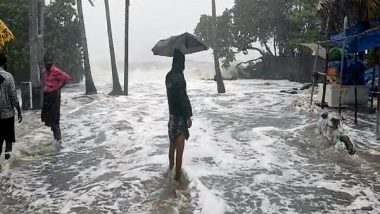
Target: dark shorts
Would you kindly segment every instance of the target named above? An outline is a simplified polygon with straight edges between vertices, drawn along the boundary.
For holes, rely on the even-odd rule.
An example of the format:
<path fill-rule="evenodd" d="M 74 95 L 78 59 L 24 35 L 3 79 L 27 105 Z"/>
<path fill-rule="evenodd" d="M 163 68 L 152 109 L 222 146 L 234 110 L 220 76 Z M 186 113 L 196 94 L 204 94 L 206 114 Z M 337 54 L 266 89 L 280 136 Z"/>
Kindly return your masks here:
<path fill-rule="evenodd" d="M 11 143 L 15 142 L 15 126 L 14 117 L 9 118 L 5 119 L 0 119 L 0 142 L 3 142 L 4 140 L 7 142 L 11 142 Z"/>
<path fill-rule="evenodd" d="M 189 137 L 189 131 L 187 127 L 187 122 L 184 118 L 180 116 L 176 116 L 170 115 L 169 123 L 168 126 L 168 130 L 169 138 L 171 142 L 174 142 L 175 138 L 182 135 L 183 136 L 184 136 L 187 141 Z"/>

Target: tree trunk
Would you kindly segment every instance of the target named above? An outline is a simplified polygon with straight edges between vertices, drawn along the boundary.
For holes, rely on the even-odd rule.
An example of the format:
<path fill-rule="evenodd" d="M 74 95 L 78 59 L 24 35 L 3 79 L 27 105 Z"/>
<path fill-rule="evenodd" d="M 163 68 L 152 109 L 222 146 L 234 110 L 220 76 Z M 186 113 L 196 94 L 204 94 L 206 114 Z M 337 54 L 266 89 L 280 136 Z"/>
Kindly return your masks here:
<path fill-rule="evenodd" d="M 276 38 L 274 35 L 273 40 L 273 44 L 274 52 L 274 56 L 277 57 L 276 43 Z"/>
<path fill-rule="evenodd" d="M 90 66 L 88 49 L 87 42 L 84 19 L 83 13 L 82 0 L 77 0 L 77 8 L 79 17 L 80 25 L 80 29 L 82 48 L 82 54 L 84 65 L 85 84 L 86 90 L 85 94 L 87 95 L 92 94 L 97 94 L 97 90 L 94 84 L 93 80 Z"/>
<path fill-rule="evenodd" d="M 265 47 L 267 52 L 272 56 L 274 56 L 273 52 L 272 52 L 266 42 L 264 44 Z"/>
<path fill-rule="evenodd" d="M 223 80 L 220 69 L 219 58 L 219 56 L 216 43 L 217 35 L 216 16 L 216 7 L 215 0 L 212 0 L 212 25 L 213 43 L 213 51 L 214 55 L 215 71 L 216 75 L 215 78 L 217 82 L 217 87 L 218 93 L 225 93 L 225 88 Z"/>
<path fill-rule="evenodd" d="M 129 64 L 129 9 L 130 1 L 128 0 L 126 0 L 125 17 L 125 46 L 124 71 L 124 95 L 128 96 L 128 82 Z"/>
<path fill-rule="evenodd" d="M 109 2 L 108 0 L 104 0 L 105 4 L 106 16 L 107 23 L 107 27 L 109 43 L 110 53 L 111 61 L 112 73 L 113 85 L 113 89 L 110 93 L 110 95 L 123 95 L 123 92 L 120 84 L 118 75 L 117 71 L 115 55 L 113 42 L 112 33 L 111 22 L 110 17 Z"/>

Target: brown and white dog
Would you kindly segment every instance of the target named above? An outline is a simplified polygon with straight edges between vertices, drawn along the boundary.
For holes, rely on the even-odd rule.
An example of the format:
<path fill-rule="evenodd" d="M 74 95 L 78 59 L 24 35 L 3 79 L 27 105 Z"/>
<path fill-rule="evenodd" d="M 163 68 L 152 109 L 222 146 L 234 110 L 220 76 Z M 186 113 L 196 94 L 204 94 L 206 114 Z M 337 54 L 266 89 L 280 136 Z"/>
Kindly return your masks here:
<path fill-rule="evenodd" d="M 350 155 L 354 155 L 356 152 L 355 147 L 354 145 L 341 126 L 341 121 L 342 119 L 340 115 L 334 112 L 324 112 L 321 116 L 317 123 L 316 130 L 319 134 L 323 135 L 326 138 L 338 149 L 346 149 Z"/>

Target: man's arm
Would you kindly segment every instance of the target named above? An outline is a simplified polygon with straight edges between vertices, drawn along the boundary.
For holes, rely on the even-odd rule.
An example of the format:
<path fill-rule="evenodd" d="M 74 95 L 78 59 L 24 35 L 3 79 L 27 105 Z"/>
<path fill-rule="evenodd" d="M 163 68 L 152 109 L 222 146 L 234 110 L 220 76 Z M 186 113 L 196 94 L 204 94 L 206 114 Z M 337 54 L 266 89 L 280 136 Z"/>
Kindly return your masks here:
<path fill-rule="evenodd" d="M 59 88 L 60 91 L 71 79 L 71 77 L 69 75 L 62 71 L 60 71 L 60 75 L 61 85 Z"/>
<path fill-rule="evenodd" d="M 186 82 L 184 78 L 182 77 L 183 78 L 179 78 L 179 81 L 176 83 L 178 84 L 177 87 L 178 97 L 181 108 L 181 112 L 187 121 L 187 125 L 189 129 L 192 125 L 192 122 L 191 117 L 193 117 L 191 104 L 189 98 L 187 94 L 186 87 Z"/>
<path fill-rule="evenodd" d="M 13 107 L 15 107 L 18 113 L 18 118 L 19 124 L 22 120 L 22 115 L 21 110 L 18 99 L 17 95 L 17 91 L 15 85 L 13 77 L 10 79 L 9 90 L 9 98 Z"/>

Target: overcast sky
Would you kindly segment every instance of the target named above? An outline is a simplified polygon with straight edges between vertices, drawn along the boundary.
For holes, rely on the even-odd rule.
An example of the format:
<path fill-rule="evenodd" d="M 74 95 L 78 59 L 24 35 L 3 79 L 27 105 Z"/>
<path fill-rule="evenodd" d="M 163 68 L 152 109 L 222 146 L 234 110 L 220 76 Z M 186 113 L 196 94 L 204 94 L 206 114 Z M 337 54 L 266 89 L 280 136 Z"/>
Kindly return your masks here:
<path fill-rule="evenodd" d="M 131 0 L 130 11 L 130 61 L 135 62 L 167 60 L 162 57 L 153 56 L 151 49 L 159 40 L 170 36 L 188 32 L 193 33 L 201 14 L 211 14 L 211 0 Z M 105 9 L 103 0 L 95 0 L 95 7 L 91 7 L 87 0 L 83 0 L 84 6 L 84 14 L 91 62 L 95 64 L 109 60 L 108 38 L 106 28 Z M 111 13 L 113 36 L 115 48 L 116 56 L 118 60 L 124 59 L 124 26 L 125 0 L 109 0 Z M 225 9 L 233 6 L 234 0 L 216 0 L 217 6 L 217 14 L 221 14 Z M 188 59 L 203 61 L 213 61 L 210 51 L 205 53 L 200 53 L 189 56 Z"/>

